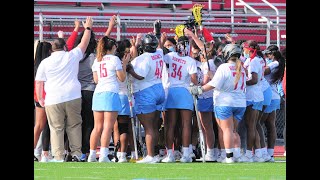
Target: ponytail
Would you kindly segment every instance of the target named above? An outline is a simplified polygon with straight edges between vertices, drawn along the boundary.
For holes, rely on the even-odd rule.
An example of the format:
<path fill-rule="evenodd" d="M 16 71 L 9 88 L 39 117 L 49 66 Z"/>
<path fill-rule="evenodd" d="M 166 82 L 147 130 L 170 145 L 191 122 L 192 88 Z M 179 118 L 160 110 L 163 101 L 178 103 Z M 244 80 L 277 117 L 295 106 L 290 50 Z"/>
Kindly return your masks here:
<path fill-rule="evenodd" d="M 242 65 L 240 60 L 238 57 L 236 60 L 236 73 L 235 80 L 234 84 L 236 85 L 238 82 L 241 76 Z"/>

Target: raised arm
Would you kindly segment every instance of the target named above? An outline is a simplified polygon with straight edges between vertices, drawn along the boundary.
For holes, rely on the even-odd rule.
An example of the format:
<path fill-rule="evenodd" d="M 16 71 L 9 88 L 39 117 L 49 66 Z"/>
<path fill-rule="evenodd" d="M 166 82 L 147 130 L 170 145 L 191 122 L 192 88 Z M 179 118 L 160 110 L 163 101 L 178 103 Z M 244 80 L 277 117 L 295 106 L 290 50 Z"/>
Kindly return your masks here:
<path fill-rule="evenodd" d="M 79 47 L 81 49 L 82 53 L 85 53 L 86 50 L 89 43 L 89 42 L 91 35 L 91 30 L 93 23 L 92 17 L 88 16 L 84 25 L 85 31 L 80 43 L 79 44 L 77 47 Z"/>
<path fill-rule="evenodd" d="M 185 36 L 191 37 L 195 42 L 200 49 L 200 50 L 204 52 L 204 45 L 202 41 L 197 37 L 195 35 L 193 32 L 186 28 L 185 27 L 184 32 Z"/>
<path fill-rule="evenodd" d="M 78 35 L 79 27 L 80 29 L 80 24 L 81 24 L 79 20 L 75 19 L 77 20 L 74 21 L 75 27 L 72 33 L 68 39 L 67 39 L 66 43 L 68 50 L 68 51 L 72 50 L 73 47 L 75 42 Z"/>
<path fill-rule="evenodd" d="M 105 33 L 105 36 L 110 37 L 111 32 L 113 27 L 116 26 L 116 17 L 118 16 L 114 15 L 110 18 L 109 23 L 109 25 Z"/>

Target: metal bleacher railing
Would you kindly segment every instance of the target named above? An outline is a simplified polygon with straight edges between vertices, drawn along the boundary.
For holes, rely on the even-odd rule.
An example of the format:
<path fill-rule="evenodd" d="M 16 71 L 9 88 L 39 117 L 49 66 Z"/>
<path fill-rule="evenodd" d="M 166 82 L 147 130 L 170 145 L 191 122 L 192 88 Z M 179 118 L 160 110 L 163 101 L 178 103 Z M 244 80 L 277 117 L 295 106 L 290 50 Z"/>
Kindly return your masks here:
<path fill-rule="evenodd" d="M 153 30 L 153 22 L 157 19 L 161 20 L 163 31 L 167 32 L 168 36 L 174 36 L 174 32 L 169 30 L 175 28 L 176 25 L 181 24 L 188 20 L 188 16 L 191 16 L 191 11 L 185 8 L 181 8 L 177 5 L 183 5 L 187 4 L 192 7 L 193 4 L 206 1 L 160 1 L 126 0 L 122 1 L 116 0 L 37 0 L 34 5 L 34 35 L 35 39 L 39 38 L 39 13 L 43 12 L 43 35 L 45 40 L 51 40 L 57 36 L 57 30 L 64 30 L 66 37 L 73 31 L 74 23 L 74 19 L 85 20 L 87 15 L 93 16 L 94 22 L 93 28 L 97 38 L 104 36 L 110 17 L 119 12 L 121 19 L 121 38 L 130 38 L 140 33 L 147 33 Z M 285 7 L 285 3 L 272 3 L 272 5 L 280 9 L 278 13 L 268 5 L 262 1 L 259 3 L 246 3 L 253 7 L 259 7 L 260 16 L 244 6 L 233 6 L 237 4 L 232 0 L 233 14 L 229 8 L 224 10 L 211 8 L 213 3 L 224 4 L 225 0 L 207 1 L 207 4 L 211 7 L 204 7 L 203 12 L 203 25 L 211 31 L 213 37 L 223 39 L 226 32 L 229 33 L 237 40 L 244 39 L 253 39 L 257 41 L 263 50 L 270 44 L 278 44 L 282 50 L 286 45 L 285 38 L 280 38 L 285 36 L 286 28 L 286 14 L 281 8 Z M 284 106 L 277 112 L 276 126 L 278 138 L 283 139 L 282 131 L 283 132 L 285 117 Z M 258 21 L 263 16 L 268 19 L 269 23 Z M 167 5 L 163 7 L 155 6 L 151 8 L 145 6 L 152 5 Z M 126 6 L 127 2 L 128 3 L 137 5 L 133 7 Z M 112 31 L 111 36 L 116 36 L 116 31 Z M 63 5 L 54 3 L 75 3 Z M 78 3 L 84 3 L 80 7 Z M 88 5 L 88 3 L 93 3 L 93 5 Z"/>

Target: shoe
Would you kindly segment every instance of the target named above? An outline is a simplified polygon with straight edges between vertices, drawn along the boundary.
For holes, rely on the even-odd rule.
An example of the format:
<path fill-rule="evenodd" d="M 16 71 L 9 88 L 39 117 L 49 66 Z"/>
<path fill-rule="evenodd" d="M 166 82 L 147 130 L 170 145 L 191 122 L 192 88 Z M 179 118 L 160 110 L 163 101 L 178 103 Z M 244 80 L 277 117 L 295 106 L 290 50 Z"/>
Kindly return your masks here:
<path fill-rule="evenodd" d="M 164 159 L 163 158 L 161 162 L 166 163 L 171 163 L 175 162 L 175 159 L 173 155 L 167 155 Z"/>
<path fill-rule="evenodd" d="M 271 156 L 268 154 L 263 154 L 262 157 L 263 158 L 265 162 L 267 162 L 271 160 Z"/>
<path fill-rule="evenodd" d="M 253 157 L 249 157 L 245 155 L 243 155 L 239 158 L 241 158 L 241 162 L 253 162 Z"/>
<path fill-rule="evenodd" d="M 81 162 L 80 158 L 76 155 L 75 154 L 72 158 L 72 162 Z"/>
<path fill-rule="evenodd" d="M 86 154 L 82 154 L 80 158 L 81 163 L 82 162 L 86 162 L 87 157 Z"/>
<path fill-rule="evenodd" d="M 108 163 L 111 162 L 108 156 L 101 156 L 100 154 L 99 161 L 100 163 L 104 162 Z"/>
<path fill-rule="evenodd" d="M 228 157 L 224 158 L 221 162 L 222 163 L 234 163 L 233 157 L 227 158 Z"/>
<path fill-rule="evenodd" d="M 227 156 L 220 155 L 217 160 L 217 162 L 221 163 L 223 159 L 224 160 L 226 157 Z"/>
<path fill-rule="evenodd" d="M 213 162 L 217 161 L 216 157 L 214 155 L 210 154 L 206 154 L 205 157 L 205 161 Z"/>
<path fill-rule="evenodd" d="M 269 161 L 266 162 L 275 162 L 273 155 Z"/>
<path fill-rule="evenodd" d="M 180 160 L 182 156 L 181 152 L 179 151 L 174 151 L 174 157 L 175 161 Z"/>
<path fill-rule="evenodd" d="M 192 158 L 189 156 L 182 156 L 182 159 L 181 157 L 180 162 L 185 163 L 192 162 Z"/>
<path fill-rule="evenodd" d="M 40 163 L 41 162 L 49 162 L 49 158 L 46 156 L 42 154 L 41 159 Z"/>
<path fill-rule="evenodd" d="M 72 157 L 70 153 L 69 153 L 65 155 L 64 162 L 72 162 Z"/>
<path fill-rule="evenodd" d="M 286 150 L 283 155 L 284 156 L 286 157 Z"/>
<path fill-rule="evenodd" d="M 56 163 L 64 162 L 64 159 L 58 160 L 57 160 L 54 158 L 49 161 L 50 162 L 58 162 Z"/>
<path fill-rule="evenodd" d="M 152 157 L 148 155 L 141 160 L 140 161 L 136 161 L 136 163 L 156 163 L 156 160 Z"/>
<path fill-rule="evenodd" d="M 96 155 L 89 154 L 87 162 L 97 162 Z"/>
<path fill-rule="evenodd" d="M 153 157 L 155 162 L 156 163 L 160 163 L 160 162 L 162 159 L 159 154 L 157 155 L 156 155 Z"/>
<path fill-rule="evenodd" d="M 121 163 L 128 162 L 126 156 L 120 156 L 118 159 L 118 163 Z"/>
<path fill-rule="evenodd" d="M 262 157 L 257 157 L 255 154 L 252 159 L 253 159 L 253 162 L 265 162 L 265 159 L 261 156 Z"/>
<path fill-rule="evenodd" d="M 35 156 L 34 154 L 34 161 L 37 161 L 38 163 L 39 159 L 41 159 L 41 156 Z"/>

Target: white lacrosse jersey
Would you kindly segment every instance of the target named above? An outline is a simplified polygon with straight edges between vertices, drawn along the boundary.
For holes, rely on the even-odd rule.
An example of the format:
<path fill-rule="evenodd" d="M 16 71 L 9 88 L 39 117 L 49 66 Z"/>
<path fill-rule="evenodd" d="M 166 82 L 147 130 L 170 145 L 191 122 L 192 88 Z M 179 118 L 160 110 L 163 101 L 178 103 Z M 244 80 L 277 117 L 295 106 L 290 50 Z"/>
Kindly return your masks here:
<path fill-rule="evenodd" d="M 98 79 L 98 83 L 95 89 L 94 93 L 103 92 L 107 91 L 110 92 L 119 93 L 119 84 L 117 78 L 116 71 L 118 71 L 122 70 L 122 64 L 120 60 L 117 56 L 112 55 L 108 54 L 110 55 L 105 55 L 99 63 L 96 58 L 92 66 L 92 70 L 93 72 L 97 72 Z"/>
<path fill-rule="evenodd" d="M 241 74 L 237 84 L 233 83 L 235 82 L 236 74 L 236 64 L 234 63 L 222 63 L 218 68 L 213 78 L 208 84 L 209 85 L 215 87 L 213 95 L 214 105 L 217 106 L 243 107 L 246 107 L 246 97 L 245 93 L 246 83 L 246 77 L 245 72 L 243 68 L 241 70 Z"/>
<path fill-rule="evenodd" d="M 271 79 L 273 75 L 277 70 L 277 69 L 275 68 L 279 66 L 279 62 L 275 60 L 276 61 L 273 61 L 266 65 L 272 69 L 270 74 L 266 75 L 265 78 L 268 82 L 270 85 L 272 89 L 272 99 L 280 99 L 280 96 L 278 92 L 278 83 L 273 83 L 272 85 L 272 79 Z"/>
<path fill-rule="evenodd" d="M 162 83 L 161 79 L 162 77 L 162 72 L 164 64 L 163 57 L 163 50 L 161 49 L 157 49 L 155 53 L 150 53 L 146 52 L 132 60 L 131 63 L 133 67 L 135 72 L 140 76 L 144 77 L 144 79 L 142 80 L 138 80 L 134 78 L 133 79 L 133 92 L 141 91 L 142 90 L 152 86 L 156 84 Z"/>
<path fill-rule="evenodd" d="M 197 75 L 199 84 L 203 82 L 204 78 L 204 75 L 208 73 L 209 69 L 208 67 L 208 63 L 206 62 L 201 62 L 197 61 L 197 69 L 198 67 Z M 202 98 L 212 98 L 213 96 L 213 91 L 215 90 L 210 90 L 205 92 L 204 92 L 200 95 L 197 97 Z M 213 59 L 209 59 L 211 60 L 208 60 L 210 68 L 210 70 L 212 73 L 214 75 L 216 71 L 216 65 L 215 67 Z"/>
<path fill-rule="evenodd" d="M 121 82 L 117 77 L 117 79 L 119 86 L 119 95 L 128 95 L 127 82 L 128 76 L 126 76 L 126 78 L 124 82 Z"/>
<path fill-rule="evenodd" d="M 261 63 L 264 60 L 261 58 L 256 56 L 252 60 L 251 58 L 247 58 L 246 62 L 244 63 L 244 67 L 247 68 L 248 72 L 248 80 L 252 79 L 252 74 L 253 72 L 257 73 L 258 77 L 258 81 L 257 84 L 246 86 L 246 95 L 247 101 L 259 102 L 264 100 L 263 92 L 261 86 L 261 80 L 263 72 L 262 66 Z"/>
<path fill-rule="evenodd" d="M 260 83 L 262 92 L 263 92 L 269 87 L 270 87 L 269 83 L 267 81 L 264 76 L 264 72 L 266 67 L 266 63 L 264 59 L 262 57 L 260 63 L 262 67 L 262 76 L 260 80 L 262 81 Z"/>
<path fill-rule="evenodd" d="M 170 85 L 169 87 L 183 87 L 187 88 L 189 87 L 191 82 L 191 78 L 190 75 L 192 74 L 196 74 L 197 72 L 196 60 L 188 56 L 181 57 L 175 52 L 171 52 L 167 54 L 166 54 L 164 58 L 165 63 L 169 64 L 169 75 L 168 73 Z"/>

